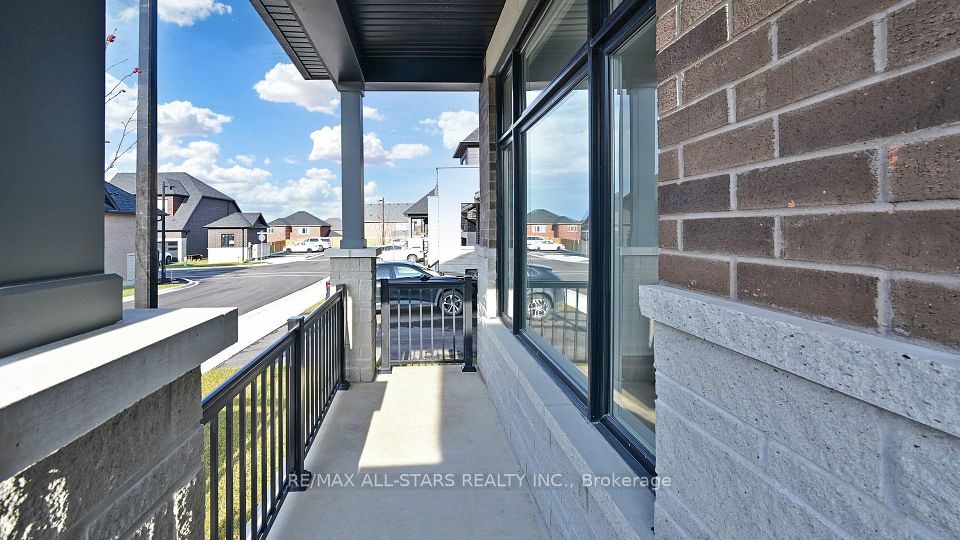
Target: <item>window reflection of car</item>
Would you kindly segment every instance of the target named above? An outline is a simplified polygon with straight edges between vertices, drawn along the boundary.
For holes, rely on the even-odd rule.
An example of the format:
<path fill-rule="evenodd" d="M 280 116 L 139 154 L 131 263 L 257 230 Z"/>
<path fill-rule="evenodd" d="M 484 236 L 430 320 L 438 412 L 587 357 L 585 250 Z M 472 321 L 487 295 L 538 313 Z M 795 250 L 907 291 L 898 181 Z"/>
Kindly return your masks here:
<path fill-rule="evenodd" d="M 327 246 L 325 246 L 323 241 L 319 238 L 307 238 L 288 246 L 284 250 L 285 253 L 304 253 L 323 252 Z"/>
<path fill-rule="evenodd" d="M 444 275 L 408 262 L 382 262 L 378 261 L 376 269 L 377 289 L 376 295 L 377 301 L 377 310 L 381 310 L 380 299 L 380 279 L 388 279 L 390 284 L 419 283 L 447 283 L 456 288 L 425 288 L 391 289 L 390 305 L 412 305 L 416 306 L 429 305 L 434 306 L 440 310 L 444 316 L 454 316 L 459 315 L 463 312 L 464 300 L 462 291 L 458 290 L 462 281 L 462 277 Z M 475 279 L 473 290 L 476 291 Z"/>
<path fill-rule="evenodd" d="M 534 264 L 526 264 L 527 292 L 527 315 L 528 319 L 537 321 L 544 320 L 553 313 L 555 302 L 565 299 L 565 291 L 562 287 L 562 279 L 554 273 L 550 267 Z"/>
<path fill-rule="evenodd" d="M 534 236 L 527 236 L 527 249 L 534 251 L 559 251 L 564 249 L 562 245 L 558 244 L 551 240 Z"/>

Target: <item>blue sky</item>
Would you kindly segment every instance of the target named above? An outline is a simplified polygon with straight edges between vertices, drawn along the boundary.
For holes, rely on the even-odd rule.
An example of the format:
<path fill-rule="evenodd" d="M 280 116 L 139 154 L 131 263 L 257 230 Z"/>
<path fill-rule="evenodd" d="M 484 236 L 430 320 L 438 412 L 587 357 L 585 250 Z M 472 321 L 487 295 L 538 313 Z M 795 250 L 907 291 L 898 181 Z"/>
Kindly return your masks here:
<path fill-rule="evenodd" d="M 339 216 L 339 111 L 336 93 L 329 82 L 303 81 L 278 43 L 247 0 L 160 0 L 158 43 L 158 101 L 160 105 L 159 170 L 186 170 L 236 198 L 244 211 L 262 211 L 269 220 L 302 209 L 324 217 Z M 473 92 L 368 92 L 365 97 L 366 194 L 370 201 L 382 195 L 389 202 L 414 202 L 434 185 L 435 167 L 455 165 L 452 155 L 456 142 L 477 126 L 477 94 Z M 116 28 L 117 39 L 107 47 L 107 65 L 126 59 L 107 73 L 108 90 L 136 65 L 137 17 L 135 0 L 108 0 L 107 5 L 107 32 Z M 120 140 L 123 122 L 135 109 L 136 77 L 130 77 L 118 87 L 128 90 L 107 104 L 105 161 L 110 162 Z M 134 170 L 135 154 L 130 150 L 105 175 Z"/>

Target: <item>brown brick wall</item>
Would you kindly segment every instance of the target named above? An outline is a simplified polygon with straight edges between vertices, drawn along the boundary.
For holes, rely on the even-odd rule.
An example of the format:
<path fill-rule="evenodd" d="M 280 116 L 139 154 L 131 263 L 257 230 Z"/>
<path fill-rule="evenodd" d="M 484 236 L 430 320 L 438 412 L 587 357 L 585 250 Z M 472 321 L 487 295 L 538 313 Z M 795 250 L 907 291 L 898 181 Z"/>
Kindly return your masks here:
<path fill-rule="evenodd" d="M 660 279 L 665 283 L 895 337 L 960 350 L 960 123 L 960 3 L 955 0 L 660 0 L 657 43 L 660 104 Z"/>
<path fill-rule="evenodd" d="M 479 244 L 484 247 L 496 248 L 497 175 L 496 140 L 497 136 L 496 89 L 495 78 L 489 78 L 481 86 L 479 94 L 479 112 L 480 122 L 479 141 L 481 150 L 479 156 L 480 182 L 479 236 Z"/>

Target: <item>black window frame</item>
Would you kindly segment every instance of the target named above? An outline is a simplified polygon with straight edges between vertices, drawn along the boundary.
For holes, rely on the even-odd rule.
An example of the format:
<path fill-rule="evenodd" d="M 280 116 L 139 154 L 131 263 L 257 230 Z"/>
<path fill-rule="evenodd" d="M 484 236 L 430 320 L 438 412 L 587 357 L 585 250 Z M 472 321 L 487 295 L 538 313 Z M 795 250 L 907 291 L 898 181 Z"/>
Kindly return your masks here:
<path fill-rule="evenodd" d="M 522 51 L 541 22 L 552 0 L 541 0 L 508 57 L 497 72 L 495 88 L 497 103 L 503 98 L 503 83 L 509 71 L 512 78 L 512 118 L 504 118 L 503 107 L 497 107 L 497 164 L 501 163 L 501 152 L 508 144 L 513 146 L 512 193 L 505 193 L 503 182 L 497 182 L 497 198 L 502 202 L 508 196 L 513 198 L 513 313 L 505 313 L 503 277 L 507 269 L 504 253 L 504 215 L 497 214 L 498 289 L 502 291 L 498 305 L 498 316 L 578 408 L 639 475 L 655 476 L 655 456 L 641 444 L 612 413 L 611 341 L 594 337 L 612 335 L 612 314 L 609 308 L 612 294 L 611 241 L 612 144 L 611 140 L 609 58 L 638 31 L 655 17 L 655 0 L 625 0 L 609 13 L 607 0 L 588 0 L 588 41 L 577 51 L 556 76 L 530 103 L 522 104 L 523 96 Z M 526 160 L 525 131 L 551 110 L 585 79 L 588 85 L 589 117 L 589 223 L 590 228 L 588 310 L 590 345 L 586 389 L 572 379 L 552 356 L 527 335 L 524 329 L 525 289 L 525 255 L 527 231 L 526 214 Z"/>

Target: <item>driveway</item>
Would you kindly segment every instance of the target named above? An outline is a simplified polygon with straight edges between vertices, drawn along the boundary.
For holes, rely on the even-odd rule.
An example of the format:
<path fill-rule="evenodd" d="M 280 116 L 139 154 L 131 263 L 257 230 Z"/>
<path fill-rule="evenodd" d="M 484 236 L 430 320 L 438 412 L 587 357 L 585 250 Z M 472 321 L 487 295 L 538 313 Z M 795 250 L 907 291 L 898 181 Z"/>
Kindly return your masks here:
<path fill-rule="evenodd" d="M 238 307 L 241 315 L 315 283 L 329 275 L 329 260 L 324 256 L 315 256 L 311 258 L 285 264 L 267 264 L 203 269 L 205 268 L 170 269 L 173 276 L 191 279 L 199 282 L 197 286 L 159 296 L 159 307 L 164 308 L 201 307 Z M 125 307 L 132 308 L 134 303 L 130 302 Z"/>

